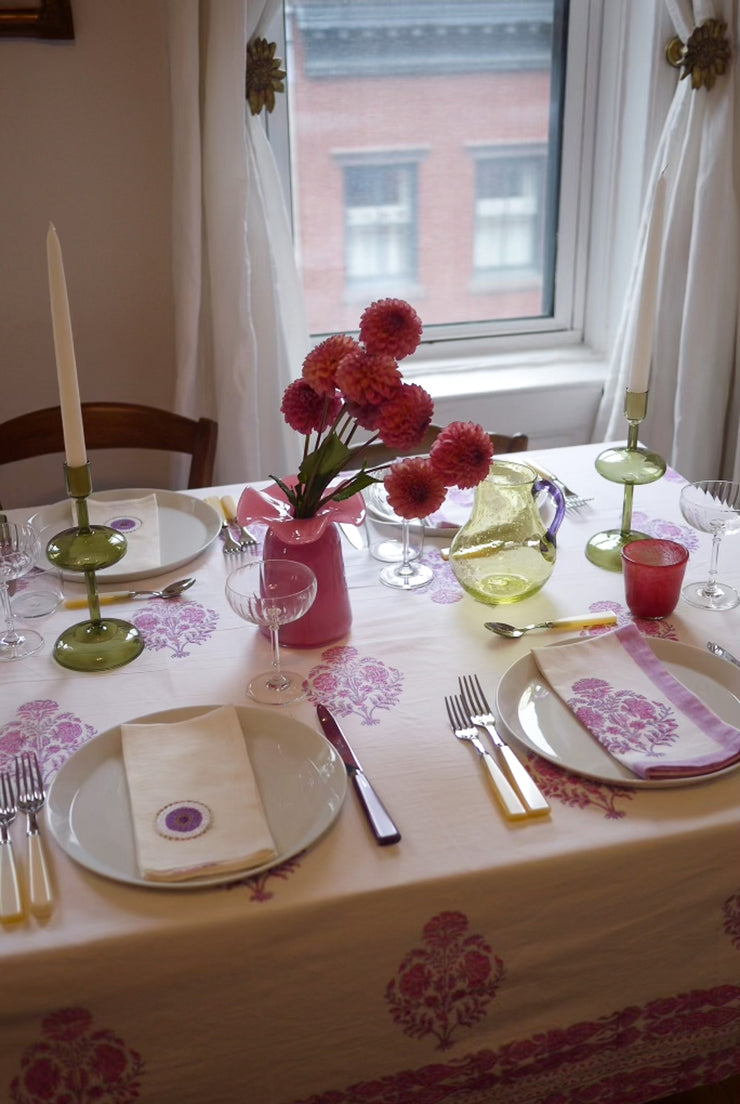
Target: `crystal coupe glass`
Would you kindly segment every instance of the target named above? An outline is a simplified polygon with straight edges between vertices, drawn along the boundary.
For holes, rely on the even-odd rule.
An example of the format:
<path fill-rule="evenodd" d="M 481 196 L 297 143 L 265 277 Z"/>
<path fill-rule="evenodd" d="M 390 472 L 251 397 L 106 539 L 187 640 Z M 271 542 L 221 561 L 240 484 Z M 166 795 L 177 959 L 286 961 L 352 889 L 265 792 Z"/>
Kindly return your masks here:
<path fill-rule="evenodd" d="M 0 640 L 0 660 L 13 660 L 25 658 L 39 651 L 43 644 L 43 637 L 33 629 L 15 626 L 11 607 L 8 584 L 24 575 L 32 568 L 39 551 L 38 535 L 30 525 L 2 522 L 0 526 L 0 595 L 5 623 Z"/>
<path fill-rule="evenodd" d="M 690 604 L 703 609 L 720 611 L 734 608 L 740 601 L 740 596 L 732 586 L 718 581 L 718 563 L 721 540 L 727 534 L 740 532 L 740 483 L 720 480 L 705 480 L 686 485 L 682 488 L 680 496 L 680 508 L 683 516 L 690 526 L 703 532 L 711 534 L 713 538 L 708 579 L 702 582 L 689 583 L 683 588 L 682 595 Z"/>
<path fill-rule="evenodd" d="M 256 675 L 249 683 L 248 692 L 254 700 L 267 704 L 283 704 L 296 701 L 305 696 L 302 677 L 296 673 L 283 670 L 280 663 L 279 630 L 281 625 L 296 621 L 308 611 L 316 597 L 317 585 L 315 573 L 304 564 L 286 559 L 269 559 L 247 563 L 237 568 L 227 577 L 225 591 L 230 607 L 242 618 L 270 631 L 274 670 Z"/>

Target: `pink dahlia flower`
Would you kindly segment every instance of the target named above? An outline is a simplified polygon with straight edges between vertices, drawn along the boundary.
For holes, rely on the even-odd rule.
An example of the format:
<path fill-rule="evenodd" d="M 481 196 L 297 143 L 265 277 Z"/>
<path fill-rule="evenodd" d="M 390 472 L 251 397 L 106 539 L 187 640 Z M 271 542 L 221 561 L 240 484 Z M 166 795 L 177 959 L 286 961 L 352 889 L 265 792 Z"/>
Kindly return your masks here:
<path fill-rule="evenodd" d="M 428 459 L 418 457 L 403 460 L 393 464 L 385 479 L 385 485 L 388 501 L 395 513 L 401 517 L 410 520 L 427 517 L 440 508 L 446 496 L 446 485 L 432 467 Z"/>
<path fill-rule="evenodd" d="M 306 357 L 303 363 L 302 372 L 303 379 L 320 395 L 333 395 L 336 385 L 336 374 L 340 363 L 346 355 L 360 349 L 359 343 L 347 335 L 337 334 L 329 337 L 314 348 Z"/>
<path fill-rule="evenodd" d="M 402 377 L 395 359 L 388 355 L 372 355 L 359 348 L 344 357 L 336 373 L 336 383 L 349 401 L 364 406 L 377 406 L 398 392 L 402 384 Z"/>
<path fill-rule="evenodd" d="M 414 352 L 418 346 L 422 336 L 422 322 L 415 310 L 405 301 L 397 299 L 385 299 L 374 302 L 364 310 L 360 322 L 360 338 L 369 353 L 386 354 L 400 360 Z"/>
<path fill-rule="evenodd" d="M 378 431 L 384 444 L 392 448 L 407 452 L 420 445 L 424 435 L 431 422 L 434 408 L 433 399 L 425 389 L 416 384 L 403 384 L 395 396 L 382 406 L 378 419 Z"/>
<path fill-rule="evenodd" d="M 430 452 L 430 461 L 434 469 L 448 486 L 456 485 L 461 488 L 469 488 L 477 485 L 488 475 L 493 455 L 493 447 L 490 437 L 481 426 L 471 422 L 454 422 L 441 431 Z"/>
<path fill-rule="evenodd" d="M 350 418 L 354 419 L 361 428 L 372 431 L 377 429 L 379 416 L 382 407 L 370 404 L 366 405 L 362 405 L 348 401 L 345 403 L 346 411 Z"/>
<path fill-rule="evenodd" d="M 331 397 L 319 394 L 302 378 L 290 384 L 285 390 L 280 408 L 288 425 L 301 434 L 308 434 L 315 430 L 322 431 L 332 424 L 341 408 L 341 402 L 338 396 L 332 393 Z"/>

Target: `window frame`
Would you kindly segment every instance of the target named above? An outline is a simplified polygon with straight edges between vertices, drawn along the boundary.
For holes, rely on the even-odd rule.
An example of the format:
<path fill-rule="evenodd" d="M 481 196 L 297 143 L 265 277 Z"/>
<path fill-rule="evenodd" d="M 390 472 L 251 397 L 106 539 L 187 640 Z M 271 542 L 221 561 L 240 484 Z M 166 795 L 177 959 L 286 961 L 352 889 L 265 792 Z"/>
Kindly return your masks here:
<path fill-rule="evenodd" d="M 585 363 L 603 376 L 627 279 L 649 160 L 675 80 L 675 72 L 662 65 L 662 43 L 671 25 L 661 0 L 621 0 L 617 5 L 604 0 L 569 0 L 568 71 L 562 115 L 562 146 L 558 212 L 557 257 L 552 318 L 498 321 L 493 332 L 472 334 L 470 325 L 444 327 L 444 334 L 425 335 L 413 359 L 404 368 L 404 375 L 421 374 L 433 391 L 435 378 L 442 380 L 441 393 L 455 388 L 448 374 L 470 372 L 480 385 L 480 371 L 500 368 L 510 388 L 511 373 L 531 366 L 540 381 L 543 362 L 555 366 L 568 362 L 575 364 L 575 379 L 580 381 Z M 285 189 L 289 210 L 293 209 L 290 176 L 290 134 L 287 97 L 279 97 L 275 111 L 264 120 Z M 290 68 L 292 43 L 286 42 L 282 3 L 277 4 L 277 17 L 266 32 L 277 44 L 277 51 Z M 630 148 L 630 158 L 622 157 L 622 149 Z"/>

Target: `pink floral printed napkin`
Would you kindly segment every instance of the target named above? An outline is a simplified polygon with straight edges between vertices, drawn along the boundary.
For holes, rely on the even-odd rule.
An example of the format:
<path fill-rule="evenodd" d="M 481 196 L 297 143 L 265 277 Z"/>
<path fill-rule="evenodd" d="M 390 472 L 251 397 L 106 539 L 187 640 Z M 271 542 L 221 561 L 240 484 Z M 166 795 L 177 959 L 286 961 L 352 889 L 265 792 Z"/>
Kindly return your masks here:
<path fill-rule="evenodd" d="M 678 778 L 713 773 L 740 761 L 740 731 L 722 720 L 666 669 L 634 625 L 630 624 L 606 634 L 575 643 L 532 649 L 532 654 L 542 674 L 569 709 L 609 753 L 639 777 L 647 779 Z"/>
<path fill-rule="evenodd" d="M 179 723 L 125 724 L 121 726 L 123 756 L 131 804 L 138 863 L 141 877 L 157 881 L 176 881 L 223 872 L 246 870 L 273 859 L 276 852 L 249 757 L 238 715 L 233 706 L 224 706 Z"/>

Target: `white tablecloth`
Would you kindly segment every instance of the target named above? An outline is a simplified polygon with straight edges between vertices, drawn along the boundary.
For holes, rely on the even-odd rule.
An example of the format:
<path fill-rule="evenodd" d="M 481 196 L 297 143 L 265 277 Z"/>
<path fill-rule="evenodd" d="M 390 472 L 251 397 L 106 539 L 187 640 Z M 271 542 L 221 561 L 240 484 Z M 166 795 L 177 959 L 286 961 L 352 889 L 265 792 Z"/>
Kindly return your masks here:
<path fill-rule="evenodd" d="M 621 525 L 622 487 L 605 482 L 593 469 L 596 445 L 531 454 L 595 501 L 563 522 L 555 572 L 539 596 L 496 610 L 465 597 L 439 554 L 444 539 L 427 539 L 425 555 L 436 571 L 430 588 L 408 594 L 378 583 L 379 562 L 345 545 L 354 623 L 347 639 L 323 649 L 286 651 L 286 660 L 308 680 L 309 698 L 284 712 L 317 728 L 315 701 L 332 708 L 403 834 L 400 845 L 377 847 L 350 787 L 337 822 L 315 845 L 283 866 L 232 885 L 190 892 L 139 888 L 100 877 L 74 862 L 45 834 L 57 904 L 51 916 L 0 929 L 0 1099 L 25 1104 L 56 1100 L 154 1104 L 558 1104 L 584 1101 L 635 1104 L 740 1071 L 740 770 L 697 785 L 636 789 L 593 782 L 531 757 L 530 767 L 552 802 L 551 818 L 512 826 L 503 819 L 472 750 L 453 738 L 442 697 L 456 691 L 458 674 L 476 672 L 492 699 L 500 676 L 535 640 L 503 641 L 482 627 L 492 617 L 521 623 L 608 607 L 628 621 L 621 574 L 595 568 L 583 553 L 593 533 Z M 106 674 L 65 672 L 51 657 L 52 642 L 81 612 L 64 609 L 39 624 L 47 643 L 38 656 L 0 666 L 0 767 L 25 747 L 38 750 L 48 782 L 78 746 L 119 723 L 173 706 L 246 702 L 247 677 L 269 665 L 269 642 L 230 610 L 222 594 L 229 562 L 217 542 L 195 562 L 155 582 L 196 573 L 198 582 L 177 604 L 153 601 L 107 608 L 139 625 L 148 646 L 131 665 Z M 706 573 L 710 540 L 688 528 L 677 510 L 681 479 L 671 471 L 659 482 L 635 490 L 633 526 L 684 540 L 692 550 L 687 578 Z M 710 638 L 740 652 L 740 608 L 719 615 L 697 611 L 682 602 L 669 620 L 639 626 L 644 632 L 704 647 Z M 721 558 L 721 575 L 740 585 L 737 539 L 729 537 Z M 24 863 L 23 823 L 12 826 L 17 856 Z"/>

